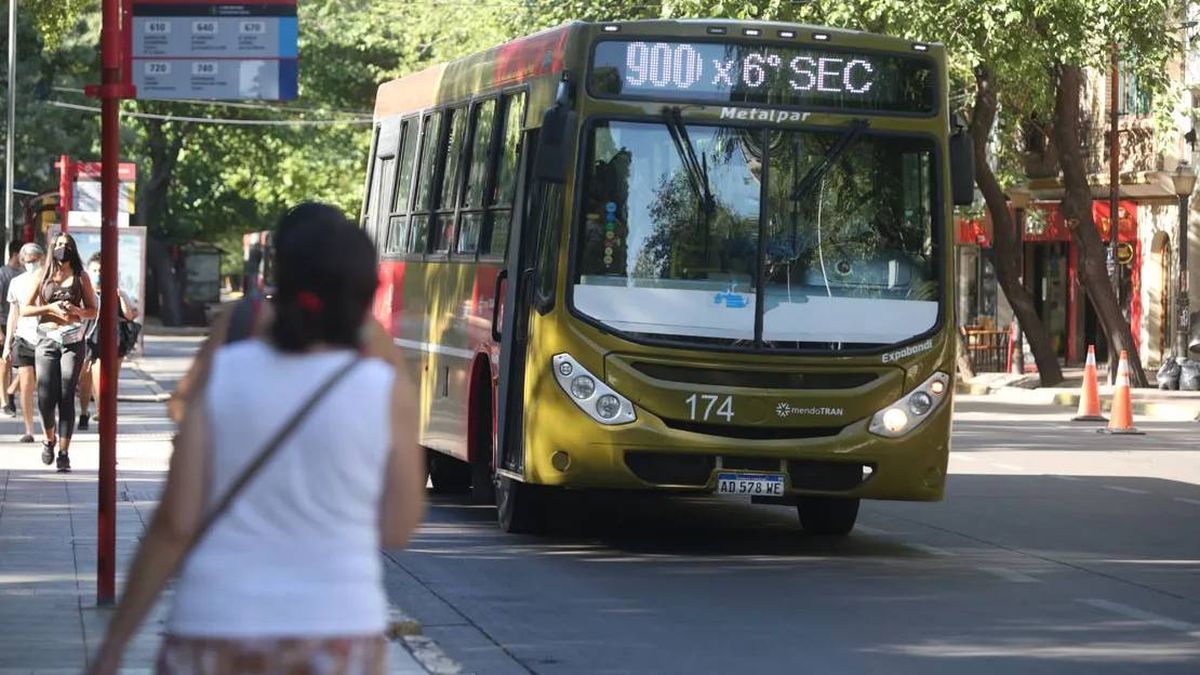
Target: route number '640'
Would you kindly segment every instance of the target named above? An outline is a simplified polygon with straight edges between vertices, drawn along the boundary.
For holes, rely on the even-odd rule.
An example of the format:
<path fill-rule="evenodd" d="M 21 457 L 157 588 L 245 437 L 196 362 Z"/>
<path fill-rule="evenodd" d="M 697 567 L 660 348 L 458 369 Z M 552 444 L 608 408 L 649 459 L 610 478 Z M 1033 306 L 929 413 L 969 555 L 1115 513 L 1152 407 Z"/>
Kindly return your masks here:
<path fill-rule="evenodd" d="M 734 417 L 733 403 L 732 396 L 722 396 L 710 394 L 692 394 L 685 399 L 685 403 L 689 406 L 691 420 L 707 421 L 714 417 L 722 417 L 729 423 Z"/>

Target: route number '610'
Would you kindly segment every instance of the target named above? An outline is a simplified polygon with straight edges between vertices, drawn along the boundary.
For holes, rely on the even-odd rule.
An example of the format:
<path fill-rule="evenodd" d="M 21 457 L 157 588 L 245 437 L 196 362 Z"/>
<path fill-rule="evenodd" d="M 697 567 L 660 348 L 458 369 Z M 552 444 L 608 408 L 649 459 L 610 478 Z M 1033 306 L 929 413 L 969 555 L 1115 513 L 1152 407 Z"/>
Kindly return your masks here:
<path fill-rule="evenodd" d="M 714 417 L 722 417 L 729 423 L 734 417 L 733 403 L 732 396 L 722 396 L 710 394 L 692 394 L 685 399 L 685 403 L 689 406 L 690 418 L 694 420 L 707 421 Z"/>

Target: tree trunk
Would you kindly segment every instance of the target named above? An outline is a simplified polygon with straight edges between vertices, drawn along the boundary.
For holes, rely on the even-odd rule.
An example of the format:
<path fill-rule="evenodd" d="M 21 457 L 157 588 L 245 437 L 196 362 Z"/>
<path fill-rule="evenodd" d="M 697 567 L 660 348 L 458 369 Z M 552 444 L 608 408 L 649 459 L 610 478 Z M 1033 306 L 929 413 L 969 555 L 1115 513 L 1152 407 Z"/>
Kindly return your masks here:
<path fill-rule="evenodd" d="M 1131 381 L 1135 387 L 1147 387 L 1147 379 L 1134 344 L 1131 328 L 1122 313 L 1108 274 L 1105 248 L 1092 217 L 1092 195 L 1087 180 L 1083 149 L 1079 130 L 1080 100 L 1083 77 L 1082 69 L 1078 66 L 1059 64 L 1056 91 L 1054 132 L 1057 142 L 1065 192 L 1062 204 L 1062 213 L 1079 251 L 1080 269 L 1078 276 L 1096 313 L 1112 353 L 1123 350 L 1128 352 Z M 1118 227 L 1117 214 L 1113 214 L 1111 227 Z"/>
<path fill-rule="evenodd" d="M 149 176 L 139 189 L 137 211 L 143 225 L 147 227 L 150 243 L 148 266 L 152 285 L 157 292 L 159 315 L 164 325 L 173 326 L 182 324 L 182 286 L 176 276 L 165 245 L 166 235 L 165 228 L 170 186 L 181 149 L 191 125 L 156 119 L 145 119 L 147 151 L 150 162 Z"/>
<path fill-rule="evenodd" d="M 1011 306 L 1033 354 L 1043 386 L 1052 386 L 1062 381 L 1062 371 L 1032 297 L 1021 281 L 1021 272 L 1023 239 L 1017 231 L 1004 194 L 987 160 L 986 147 L 994 125 L 998 106 L 996 93 L 992 85 L 990 68 L 983 63 L 976 68 L 976 93 L 970 124 L 974 148 L 976 182 L 983 195 L 993 223 L 993 243 L 997 279 Z"/>

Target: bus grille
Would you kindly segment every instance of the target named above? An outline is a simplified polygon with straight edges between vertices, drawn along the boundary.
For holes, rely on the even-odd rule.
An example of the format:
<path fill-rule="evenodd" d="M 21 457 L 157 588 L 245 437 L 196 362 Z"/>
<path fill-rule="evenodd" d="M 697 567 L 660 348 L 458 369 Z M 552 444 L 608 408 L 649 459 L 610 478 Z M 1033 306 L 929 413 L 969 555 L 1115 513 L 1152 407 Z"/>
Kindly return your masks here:
<path fill-rule="evenodd" d="M 874 466 L 855 463 L 832 462 L 811 460 L 791 460 L 787 463 L 793 489 L 802 490 L 833 491 L 844 491 L 851 490 L 867 480 L 874 470 Z"/>
<path fill-rule="evenodd" d="M 723 369 L 687 367 L 644 362 L 633 362 L 633 367 L 640 372 L 657 380 L 715 386 L 808 390 L 840 390 L 856 388 L 877 380 L 879 374 L 867 372 L 807 372 L 728 370 Z"/>
<path fill-rule="evenodd" d="M 832 437 L 836 436 L 844 430 L 846 426 L 796 427 L 746 426 L 709 424 L 663 418 L 663 422 L 670 428 L 721 437 L 754 440 L 800 439 Z"/>
<path fill-rule="evenodd" d="M 712 473 L 717 467 L 717 456 L 692 453 L 673 453 L 646 451 L 629 451 L 625 453 L 625 464 L 641 480 L 658 485 L 700 487 L 706 486 Z M 810 460 L 787 460 L 786 465 L 792 488 L 798 490 L 835 492 L 852 490 L 867 480 L 875 468 L 867 464 Z M 777 472 L 781 467 L 781 460 L 775 458 L 722 456 L 722 468 L 731 470 Z"/>
<path fill-rule="evenodd" d="M 702 486 L 706 485 L 715 466 L 715 456 L 683 453 L 668 453 L 637 451 L 625 452 L 625 462 L 629 469 L 639 478 L 647 482 L 661 485 Z"/>

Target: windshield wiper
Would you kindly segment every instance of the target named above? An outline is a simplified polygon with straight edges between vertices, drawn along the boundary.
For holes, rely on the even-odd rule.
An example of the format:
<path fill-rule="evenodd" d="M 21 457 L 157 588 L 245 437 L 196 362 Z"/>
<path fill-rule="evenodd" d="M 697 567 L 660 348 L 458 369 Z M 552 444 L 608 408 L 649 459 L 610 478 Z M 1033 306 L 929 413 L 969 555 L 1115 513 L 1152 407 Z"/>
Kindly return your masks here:
<path fill-rule="evenodd" d="M 698 157 L 682 118 L 681 109 L 677 107 L 663 109 L 663 116 L 672 140 L 683 164 L 690 184 L 701 201 L 702 212 L 710 216 L 716 209 L 716 202 L 712 193 L 705 159 Z"/>
<path fill-rule="evenodd" d="M 797 183 L 791 195 L 792 201 L 798 201 L 805 197 L 821 180 L 833 165 L 858 139 L 869 126 L 869 120 L 864 118 L 856 118 L 849 123 L 848 127 L 826 153 L 824 157 L 803 176 Z"/>

